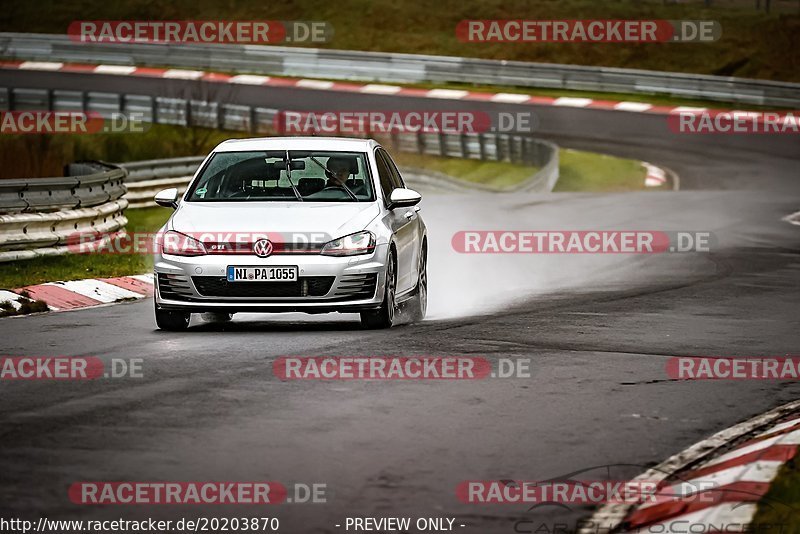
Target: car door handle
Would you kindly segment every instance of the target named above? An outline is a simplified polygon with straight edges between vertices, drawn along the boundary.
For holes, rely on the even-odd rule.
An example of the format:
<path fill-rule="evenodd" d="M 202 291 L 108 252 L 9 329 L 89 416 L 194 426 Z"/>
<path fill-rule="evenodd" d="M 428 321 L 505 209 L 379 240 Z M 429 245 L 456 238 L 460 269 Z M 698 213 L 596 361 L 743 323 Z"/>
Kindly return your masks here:
<path fill-rule="evenodd" d="M 411 220 L 414 216 L 415 215 L 415 211 L 411 210 L 409 211 L 407 211 L 404 215 L 407 220 Z"/>

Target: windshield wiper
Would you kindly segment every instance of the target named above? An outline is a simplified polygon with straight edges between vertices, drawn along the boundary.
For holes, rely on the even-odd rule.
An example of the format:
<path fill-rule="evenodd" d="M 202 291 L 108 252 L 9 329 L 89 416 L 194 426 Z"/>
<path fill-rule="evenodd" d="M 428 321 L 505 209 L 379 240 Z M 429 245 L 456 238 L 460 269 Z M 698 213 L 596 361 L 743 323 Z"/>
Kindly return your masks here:
<path fill-rule="evenodd" d="M 287 177 L 289 181 L 291 187 L 297 199 L 302 202 L 304 201 L 303 197 L 293 183 L 291 177 L 291 160 L 287 149 L 285 153 L 286 161 L 286 167 Z"/>
<path fill-rule="evenodd" d="M 345 190 L 348 194 L 354 201 L 358 202 L 358 198 L 356 196 L 345 183 L 341 181 L 324 165 L 320 162 L 313 156 L 309 156 L 309 158 L 323 169 L 328 177 L 332 178 L 338 182 Z"/>

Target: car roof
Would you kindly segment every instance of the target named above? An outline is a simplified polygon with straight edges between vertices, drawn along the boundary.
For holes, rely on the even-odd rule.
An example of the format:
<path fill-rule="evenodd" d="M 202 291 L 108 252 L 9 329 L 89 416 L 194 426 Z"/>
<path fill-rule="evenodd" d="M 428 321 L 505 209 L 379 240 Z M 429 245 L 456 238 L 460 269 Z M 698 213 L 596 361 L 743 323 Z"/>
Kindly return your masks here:
<path fill-rule="evenodd" d="M 367 152 L 380 145 L 374 139 L 366 139 L 335 137 L 265 137 L 263 138 L 231 139 L 220 143 L 213 151 L 218 152 L 257 151 L 264 150 L 309 150 Z"/>

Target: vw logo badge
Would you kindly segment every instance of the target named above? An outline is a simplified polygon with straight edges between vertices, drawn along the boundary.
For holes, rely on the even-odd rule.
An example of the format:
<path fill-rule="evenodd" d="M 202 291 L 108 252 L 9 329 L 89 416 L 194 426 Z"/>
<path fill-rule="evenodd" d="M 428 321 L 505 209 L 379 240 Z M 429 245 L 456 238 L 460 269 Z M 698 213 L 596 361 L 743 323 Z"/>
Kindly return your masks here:
<path fill-rule="evenodd" d="M 263 258 L 269 256 L 273 251 L 273 246 L 272 242 L 267 239 L 260 239 L 254 243 L 253 250 L 256 255 Z"/>

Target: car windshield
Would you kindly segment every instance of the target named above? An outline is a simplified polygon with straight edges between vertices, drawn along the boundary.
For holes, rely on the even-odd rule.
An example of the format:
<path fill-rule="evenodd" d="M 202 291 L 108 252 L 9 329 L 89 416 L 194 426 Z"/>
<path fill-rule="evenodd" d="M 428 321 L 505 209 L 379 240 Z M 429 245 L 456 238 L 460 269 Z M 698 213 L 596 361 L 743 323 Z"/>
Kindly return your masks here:
<path fill-rule="evenodd" d="M 330 151 L 249 151 L 245 152 L 216 152 L 210 159 L 187 195 L 186 200 L 191 202 L 238 201 L 367 202 L 376 200 L 365 153 Z"/>

